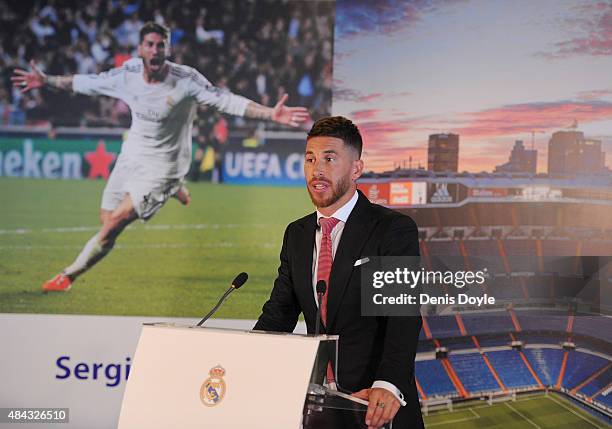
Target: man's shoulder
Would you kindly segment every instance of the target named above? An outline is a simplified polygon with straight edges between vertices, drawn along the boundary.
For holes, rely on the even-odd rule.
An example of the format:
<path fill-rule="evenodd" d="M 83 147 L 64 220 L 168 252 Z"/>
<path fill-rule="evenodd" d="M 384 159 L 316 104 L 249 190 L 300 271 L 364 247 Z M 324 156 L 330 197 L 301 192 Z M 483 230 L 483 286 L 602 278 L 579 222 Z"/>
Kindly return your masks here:
<path fill-rule="evenodd" d="M 127 72 L 132 73 L 138 73 L 142 72 L 143 66 L 142 58 L 134 57 L 126 61 L 122 64 L 121 69 Z"/>
<path fill-rule="evenodd" d="M 168 61 L 169 69 L 170 69 L 170 73 L 174 75 L 184 77 L 188 77 L 195 73 L 196 71 L 194 68 L 189 66 Z"/>
<path fill-rule="evenodd" d="M 313 212 L 293 221 L 287 225 L 286 232 L 291 232 L 297 229 L 302 229 L 311 224 L 316 223 L 316 212 Z"/>
<path fill-rule="evenodd" d="M 416 224 L 412 218 L 408 215 L 395 210 L 390 209 L 386 207 L 376 204 L 370 203 L 370 212 L 372 217 L 378 219 L 378 221 L 384 224 L 389 225 L 397 225 L 412 226 L 416 229 Z"/>
<path fill-rule="evenodd" d="M 196 82 L 200 81 L 206 81 L 203 75 L 196 69 L 190 66 L 175 63 L 171 62 L 168 62 L 170 69 L 170 73 L 174 78 L 181 79 L 192 80 Z"/>

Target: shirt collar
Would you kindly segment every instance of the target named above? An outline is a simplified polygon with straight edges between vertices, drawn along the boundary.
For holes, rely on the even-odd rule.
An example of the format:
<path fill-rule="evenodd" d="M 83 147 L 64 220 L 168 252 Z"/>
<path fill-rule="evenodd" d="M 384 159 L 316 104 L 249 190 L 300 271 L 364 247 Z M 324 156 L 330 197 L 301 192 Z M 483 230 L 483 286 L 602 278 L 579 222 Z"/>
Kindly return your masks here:
<path fill-rule="evenodd" d="M 349 216 L 357 202 L 358 198 L 358 194 L 356 190 L 354 194 L 349 201 L 330 216 L 335 218 L 339 220 L 345 224 Z M 320 213 L 318 209 L 316 212 L 317 216 L 317 224 L 319 224 L 319 219 L 322 217 L 327 217 Z"/>

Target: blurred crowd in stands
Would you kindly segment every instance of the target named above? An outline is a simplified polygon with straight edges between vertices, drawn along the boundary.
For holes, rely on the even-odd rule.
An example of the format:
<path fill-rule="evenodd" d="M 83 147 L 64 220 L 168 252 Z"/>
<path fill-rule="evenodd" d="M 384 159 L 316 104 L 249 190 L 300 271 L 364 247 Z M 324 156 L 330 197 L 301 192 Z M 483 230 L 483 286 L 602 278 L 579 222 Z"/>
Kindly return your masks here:
<path fill-rule="evenodd" d="M 332 57 L 334 2 L 322 1 L 237 0 L 219 1 L 187 0 L 63 0 L 0 2 L 0 125 L 128 127 L 130 122 L 129 108 L 122 101 L 103 97 L 88 97 L 44 89 L 22 94 L 9 83 L 13 68 L 26 68 L 30 59 L 47 74 L 98 73 L 120 65 L 127 59 L 136 55 L 140 26 L 150 20 L 167 25 L 171 30 L 172 61 L 194 67 L 214 84 L 268 106 L 273 105 L 284 91 L 290 95 L 288 104 L 307 106 L 314 120 L 331 112 Z M 204 140 L 213 135 L 218 139 L 227 134 L 227 127 L 256 128 L 256 123 L 208 112 L 199 115 L 194 132 L 196 138 Z"/>

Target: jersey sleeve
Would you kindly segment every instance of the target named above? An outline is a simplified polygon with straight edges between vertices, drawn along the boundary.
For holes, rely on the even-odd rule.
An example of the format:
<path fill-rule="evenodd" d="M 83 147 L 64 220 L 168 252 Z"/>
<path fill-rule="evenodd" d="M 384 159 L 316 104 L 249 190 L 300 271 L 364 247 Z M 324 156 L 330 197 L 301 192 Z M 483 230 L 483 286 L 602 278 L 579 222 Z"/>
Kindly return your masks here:
<path fill-rule="evenodd" d="M 212 106 L 223 112 L 234 115 L 240 116 L 244 116 L 248 104 L 250 100 L 244 97 L 232 93 L 228 90 L 216 87 L 209 82 L 205 77 L 194 69 L 189 78 L 189 91 L 191 96 L 194 97 L 198 104 L 205 106 Z"/>
<path fill-rule="evenodd" d="M 125 75 L 127 71 L 125 66 L 117 68 L 114 68 L 106 72 L 98 74 L 77 74 L 73 76 L 73 92 L 89 95 L 103 95 L 117 98 L 121 98 L 122 91 L 125 80 Z"/>

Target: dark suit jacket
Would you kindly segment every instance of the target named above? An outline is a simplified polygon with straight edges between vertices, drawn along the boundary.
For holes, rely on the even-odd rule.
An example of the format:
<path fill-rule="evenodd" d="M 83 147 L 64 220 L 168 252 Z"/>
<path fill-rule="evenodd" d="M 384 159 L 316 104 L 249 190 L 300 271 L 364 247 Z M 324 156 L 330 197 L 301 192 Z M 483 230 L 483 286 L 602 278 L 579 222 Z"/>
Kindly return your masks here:
<path fill-rule="evenodd" d="M 370 387 L 375 380 L 387 381 L 395 385 L 403 394 L 408 405 L 400 408 L 393 425 L 394 429 L 422 428 L 423 424 L 414 377 L 414 361 L 421 324 L 420 317 L 361 317 L 360 267 L 353 267 L 356 260 L 369 256 L 419 256 L 418 230 L 412 218 L 372 203 L 359 191 L 358 200 L 345 225 L 333 263 L 329 281 L 327 334 L 339 335 L 338 356 L 338 383 L 345 389 L 356 391 Z M 265 304 L 254 330 L 292 332 L 297 324 L 299 314 L 303 312 L 308 333 L 314 333 L 317 310 L 313 289 L 312 269 L 315 234 L 317 226 L 316 212 L 289 224 L 285 232 L 280 258 L 280 265 L 270 298 Z"/>

